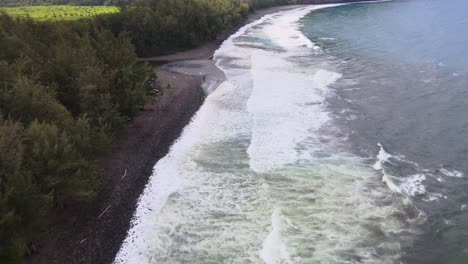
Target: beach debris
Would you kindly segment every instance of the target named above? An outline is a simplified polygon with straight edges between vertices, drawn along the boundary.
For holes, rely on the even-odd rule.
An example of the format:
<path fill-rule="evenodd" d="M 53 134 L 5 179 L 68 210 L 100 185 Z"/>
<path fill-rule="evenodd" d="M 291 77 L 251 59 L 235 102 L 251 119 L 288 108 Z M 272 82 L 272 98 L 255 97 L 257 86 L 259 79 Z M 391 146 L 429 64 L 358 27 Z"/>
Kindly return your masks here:
<path fill-rule="evenodd" d="M 107 208 L 99 215 L 97 219 L 98 219 L 104 215 L 108 210 L 110 208 L 110 204 L 108 207 L 107 205 Z"/>
<path fill-rule="evenodd" d="M 127 173 L 127 169 L 125 169 L 124 175 L 120 178 L 123 179 L 126 177 Z"/>

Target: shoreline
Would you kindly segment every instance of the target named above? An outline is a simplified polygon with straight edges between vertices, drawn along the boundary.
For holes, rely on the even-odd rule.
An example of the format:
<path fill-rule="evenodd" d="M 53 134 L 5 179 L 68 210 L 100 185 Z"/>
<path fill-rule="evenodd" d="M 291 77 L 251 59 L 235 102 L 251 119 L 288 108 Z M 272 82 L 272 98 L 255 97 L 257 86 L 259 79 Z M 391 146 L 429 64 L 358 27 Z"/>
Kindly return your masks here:
<path fill-rule="evenodd" d="M 87 203 L 71 207 L 56 216 L 56 228 L 48 234 L 43 235 L 42 239 L 48 241 L 38 243 L 38 254 L 29 257 L 27 263 L 40 264 L 67 263 L 71 264 L 100 263 L 112 263 L 122 243 L 127 235 L 138 200 L 152 174 L 153 166 L 167 154 L 171 146 L 179 137 L 185 127 L 204 102 L 205 94 L 202 85 L 206 75 L 195 75 L 185 74 L 164 66 L 173 62 L 181 62 L 193 60 L 210 60 L 214 53 L 227 38 L 244 26 L 266 15 L 290 9 L 299 8 L 305 5 L 291 5 L 274 7 L 263 9 L 251 14 L 243 23 L 214 40 L 194 49 L 169 55 L 141 59 L 138 61 L 151 63 L 158 72 L 158 79 L 164 91 L 164 95 L 145 105 L 144 110 L 135 117 L 126 132 L 119 136 L 109 153 L 97 160 L 103 170 L 103 174 L 96 189 L 96 197 Z M 171 89 L 164 88 L 170 83 Z"/>
<path fill-rule="evenodd" d="M 200 46 L 186 51 L 178 52 L 173 54 L 165 55 L 143 58 L 139 58 L 139 62 L 146 62 L 150 63 L 155 66 L 176 62 L 182 61 L 193 60 L 208 60 L 212 59 L 214 53 L 227 38 L 238 31 L 242 27 L 255 21 L 266 15 L 297 8 L 308 6 L 309 5 L 290 5 L 286 6 L 277 6 L 259 10 L 254 13 L 250 14 L 248 18 L 243 22 L 241 24 L 226 32 L 217 38 L 206 43 Z"/>

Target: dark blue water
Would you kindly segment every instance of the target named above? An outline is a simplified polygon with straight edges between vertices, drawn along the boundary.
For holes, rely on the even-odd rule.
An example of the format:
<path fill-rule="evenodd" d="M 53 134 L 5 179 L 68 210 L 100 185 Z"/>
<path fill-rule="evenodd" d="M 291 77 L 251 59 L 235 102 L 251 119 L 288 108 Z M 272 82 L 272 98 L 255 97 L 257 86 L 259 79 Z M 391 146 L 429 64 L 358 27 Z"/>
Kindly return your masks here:
<path fill-rule="evenodd" d="M 409 198 L 427 217 L 422 227 L 422 232 L 414 244 L 404 249 L 405 255 L 403 261 L 407 263 L 468 263 L 468 42 L 468 1 L 460 0 L 445 1 L 439 0 L 408 0 L 366 4 L 355 4 L 319 10 L 303 18 L 303 32 L 327 54 L 343 76 L 334 86 L 335 95 L 329 99 L 329 107 L 335 113 L 337 121 L 349 135 L 354 151 L 362 156 L 375 158 L 379 152 L 385 151 L 391 156 L 382 162 L 382 174 L 387 175 L 389 180 L 398 187 L 397 192 Z M 378 142 L 383 146 L 383 150 L 379 149 Z"/>

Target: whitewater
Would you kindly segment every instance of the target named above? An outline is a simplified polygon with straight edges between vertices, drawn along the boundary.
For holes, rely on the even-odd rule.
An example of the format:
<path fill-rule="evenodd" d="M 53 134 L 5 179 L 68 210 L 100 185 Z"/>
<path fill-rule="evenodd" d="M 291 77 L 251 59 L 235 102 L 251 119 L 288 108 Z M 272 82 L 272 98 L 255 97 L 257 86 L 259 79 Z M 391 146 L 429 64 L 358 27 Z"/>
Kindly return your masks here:
<path fill-rule="evenodd" d="M 389 162 L 391 155 L 382 148 L 376 161 L 352 154 L 346 146 L 347 137 L 334 122 L 333 116 L 327 109 L 326 99 L 334 95 L 330 87 L 342 76 L 330 60 L 299 29 L 299 20 L 314 10 L 335 5 L 324 5 L 299 8 L 268 15 L 242 28 L 223 43 L 214 56 L 217 66 L 225 72 L 226 80 L 207 96 L 206 101 L 166 156 L 155 165 L 153 174 L 140 199 L 128 235 L 115 259 L 115 263 L 393 263 L 399 263 L 404 248 L 409 247 L 420 231 L 418 227 L 424 220 L 424 213 L 416 208 L 407 197 L 423 190 L 415 189 L 407 190 L 389 180 L 390 176 L 382 172 L 382 163 Z M 414 185 L 424 180 L 422 176 L 409 183 Z"/>

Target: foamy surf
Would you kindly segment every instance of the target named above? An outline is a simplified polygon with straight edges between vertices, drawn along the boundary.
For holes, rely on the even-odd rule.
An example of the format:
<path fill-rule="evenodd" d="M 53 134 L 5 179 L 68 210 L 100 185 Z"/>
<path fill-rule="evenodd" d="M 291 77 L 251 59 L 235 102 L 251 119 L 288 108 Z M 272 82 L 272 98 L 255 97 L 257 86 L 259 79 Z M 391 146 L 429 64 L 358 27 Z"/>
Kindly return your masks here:
<path fill-rule="evenodd" d="M 442 166 L 440 169 L 440 171 L 443 175 L 451 177 L 462 178 L 464 175 L 464 173 L 448 167 L 449 166 Z"/>
<path fill-rule="evenodd" d="M 275 209 L 272 215 L 271 231 L 265 239 L 262 244 L 262 248 L 259 254 L 261 258 L 265 264 L 278 264 L 282 263 L 286 264 L 291 263 L 290 254 L 288 250 L 287 244 L 284 240 L 281 233 L 283 229 L 282 217 L 280 209 Z"/>
<path fill-rule="evenodd" d="M 323 132 L 336 129 L 326 107 L 326 99 L 330 94 L 329 87 L 342 76 L 318 51 L 315 45 L 302 35 L 297 22 L 310 11 L 335 5 L 324 5 L 290 10 L 267 16 L 241 29 L 222 44 L 215 56 L 216 63 L 225 73 L 226 81 L 210 94 L 199 111 L 165 158 L 156 164 L 153 175 L 140 199 L 129 233 L 115 259 L 116 263 L 352 263 L 359 259 L 362 263 L 399 263 L 402 248 L 410 245 L 416 235 L 421 220 L 410 203 L 396 197 L 379 182 L 378 175 L 366 163 L 364 159 L 342 150 L 337 143 L 345 139 Z"/>
<path fill-rule="evenodd" d="M 382 163 L 384 162 L 388 162 L 390 157 L 392 157 L 392 155 L 391 155 L 387 152 L 385 150 L 379 141 L 378 145 L 379 149 L 379 152 L 376 158 L 376 161 L 374 165 L 373 166 L 374 169 L 378 170 L 382 170 Z"/>
<path fill-rule="evenodd" d="M 268 54 L 259 51 L 252 54 L 253 91 L 247 103 L 247 110 L 252 116 L 253 122 L 251 143 L 248 150 L 251 168 L 257 172 L 266 172 L 280 168 L 287 164 L 294 164 L 300 157 L 296 146 L 305 139 L 312 131 L 316 131 L 330 119 L 328 115 L 323 108 L 323 103 L 328 86 L 337 80 L 341 75 L 337 73 L 320 69 L 317 71 L 306 74 L 289 71 L 295 67 L 279 55 L 275 58 Z M 286 93 L 285 87 L 290 87 Z"/>
<path fill-rule="evenodd" d="M 419 171 L 428 172 L 420 169 L 418 165 L 412 162 L 406 160 L 400 155 L 395 156 L 390 154 L 386 151 L 381 143 L 378 143 L 379 151 L 376 157 L 376 161 L 373 167 L 375 170 L 379 170 L 383 172 L 382 180 L 388 187 L 390 190 L 410 196 L 422 195 L 426 194 L 426 189 L 423 183 L 426 178 L 425 173 L 419 173 L 411 175 L 392 175 L 386 171 L 385 166 L 399 166 L 400 164 L 404 164 L 407 166 L 412 166 L 415 171 Z"/>
<path fill-rule="evenodd" d="M 378 143 L 379 151 L 376 157 L 376 161 L 372 167 L 382 172 L 382 180 L 391 191 L 403 194 L 409 197 L 418 197 L 427 202 L 433 202 L 442 199 L 449 199 L 448 195 L 444 194 L 443 186 L 447 183 L 445 177 L 449 177 L 460 178 L 464 176 L 463 173 L 444 165 L 439 168 L 434 170 L 423 168 L 418 164 L 407 159 L 402 155 L 393 155 L 386 151 L 384 147 L 381 143 Z M 426 181 L 437 181 L 441 185 L 433 185 L 430 191 L 428 189 Z"/>

